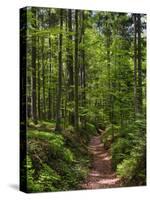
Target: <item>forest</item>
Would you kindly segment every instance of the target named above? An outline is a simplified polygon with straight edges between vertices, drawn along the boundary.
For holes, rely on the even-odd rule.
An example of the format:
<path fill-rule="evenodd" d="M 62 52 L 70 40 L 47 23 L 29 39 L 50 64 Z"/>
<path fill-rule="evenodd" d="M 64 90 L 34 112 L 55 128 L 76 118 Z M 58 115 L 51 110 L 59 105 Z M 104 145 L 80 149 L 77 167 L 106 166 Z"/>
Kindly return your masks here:
<path fill-rule="evenodd" d="M 21 140 L 21 148 L 23 148 L 23 142 L 27 143 L 23 159 L 21 161 L 21 183 L 27 192 L 37 192 L 74 190 L 87 189 L 110 188 L 130 186 L 139 186 L 146 185 L 146 15 L 134 13 L 122 13 L 98 11 L 66 9 L 31 7 L 21 9 L 20 15 L 20 40 L 26 44 L 26 48 L 24 58 L 25 62 L 21 62 L 21 69 L 25 71 L 26 75 L 24 91 L 25 95 L 24 99 L 26 116 L 26 134 L 21 130 L 21 136 L 25 141 Z"/>

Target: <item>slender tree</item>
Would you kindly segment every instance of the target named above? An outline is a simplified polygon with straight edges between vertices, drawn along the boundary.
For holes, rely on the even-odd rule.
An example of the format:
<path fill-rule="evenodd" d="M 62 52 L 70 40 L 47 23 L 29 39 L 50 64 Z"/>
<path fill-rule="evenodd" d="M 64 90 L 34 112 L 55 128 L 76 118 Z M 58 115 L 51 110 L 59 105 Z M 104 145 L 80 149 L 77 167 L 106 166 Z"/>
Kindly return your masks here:
<path fill-rule="evenodd" d="M 137 24 L 138 40 L 138 101 L 139 113 L 142 113 L 142 61 L 141 46 L 141 16 L 139 13 L 137 16 Z"/>
<path fill-rule="evenodd" d="M 43 115 L 43 119 L 46 119 L 45 115 L 46 117 L 46 104 L 45 91 L 46 87 L 45 89 L 45 67 L 44 58 L 45 60 L 44 53 L 44 49 L 45 39 L 43 35 L 41 39 L 41 43 L 42 49 L 41 47 L 42 61 L 42 93 L 43 97 L 42 95 L 43 99 L 42 102 L 43 106 L 43 110 L 42 115 Z"/>
<path fill-rule="evenodd" d="M 32 23 L 33 30 L 32 34 L 33 32 L 32 37 L 32 115 L 33 121 L 35 121 L 36 123 L 37 119 L 37 109 L 36 102 L 37 104 L 36 91 L 36 36 L 34 35 L 36 26 L 36 8 L 33 7 L 32 10 L 32 20 L 33 18 Z"/>
<path fill-rule="evenodd" d="M 67 60 L 68 76 L 68 81 L 69 95 L 69 99 L 68 99 L 71 103 L 71 105 L 74 99 L 74 91 L 73 87 L 74 85 L 73 68 L 73 54 L 72 41 L 73 43 L 72 38 L 72 10 L 70 9 L 68 9 L 68 18 L 67 16 L 68 22 L 68 39 L 67 56 Z M 74 122 L 74 115 L 72 111 L 70 111 L 69 114 L 69 121 L 73 126 Z"/>
<path fill-rule="evenodd" d="M 82 90 L 80 91 L 82 91 L 80 97 L 81 95 L 81 103 L 82 107 L 86 107 L 86 74 L 85 59 L 85 51 L 84 47 L 85 43 L 84 45 L 85 41 L 84 43 L 85 37 L 85 13 L 83 9 L 81 12 L 81 30 L 80 43 L 82 47 L 80 50 L 80 80 L 81 78 L 80 82 Z M 86 127 L 86 117 L 82 117 L 82 120 L 81 121 L 84 127 Z"/>
<path fill-rule="evenodd" d="M 52 44 L 51 39 L 51 33 L 49 36 L 49 73 L 47 74 L 49 74 L 48 78 L 49 76 L 48 81 L 48 119 L 51 120 L 52 116 L 52 100 L 51 89 L 52 73 L 52 47 L 51 42 Z M 51 10 L 49 10 L 49 30 L 51 26 Z"/>
<path fill-rule="evenodd" d="M 59 61 L 58 68 L 58 82 L 57 97 L 56 113 L 56 126 L 55 130 L 59 132 L 61 131 L 61 99 L 62 95 L 61 97 L 62 93 L 62 45 L 63 37 L 62 33 L 63 27 L 63 9 L 60 9 L 60 27 L 59 42 L 59 52 L 58 57 Z"/>
<path fill-rule="evenodd" d="M 79 38 L 78 29 L 78 10 L 75 10 L 75 33 L 76 31 L 75 36 L 75 128 L 77 132 L 79 128 L 79 116 L 78 105 L 79 107 L 78 102 L 78 79 L 79 73 L 78 58 L 78 36 Z"/>
<path fill-rule="evenodd" d="M 133 14 L 134 26 L 134 114 L 136 119 L 137 110 L 138 112 L 137 97 L 137 15 L 135 14 Z"/>
<path fill-rule="evenodd" d="M 40 109 L 41 105 L 40 94 L 41 96 L 40 92 L 41 86 L 40 75 L 41 77 L 40 70 L 40 39 L 38 36 L 38 62 L 37 66 L 38 66 L 37 72 L 38 86 L 36 87 L 38 87 L 37 91 L 38 89 L 37 93 L 38 103 L 37 107 L 38 113 L 38 118 L 41 119 L 41 107 Z"/>

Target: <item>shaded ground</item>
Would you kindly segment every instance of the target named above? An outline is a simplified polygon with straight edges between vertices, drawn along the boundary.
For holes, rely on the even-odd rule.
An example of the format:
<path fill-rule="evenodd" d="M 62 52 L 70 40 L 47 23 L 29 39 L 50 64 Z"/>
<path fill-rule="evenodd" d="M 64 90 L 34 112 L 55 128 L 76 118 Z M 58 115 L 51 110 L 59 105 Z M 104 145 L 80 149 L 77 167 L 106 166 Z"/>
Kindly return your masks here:
<path fill-rule="evenodd" d="M 91 153 L 92 157 L 92 164 L 91 169 L 87 178 L 83 184 L 81 185 L 82 189 L 89 189 L 108 188 L 118 187 L 120 186 L 120 182 L 119 178 L 117 178 L 115 173 L 112 169 L 111 158 L 107 150 L 105 150 L 103 145 L 100 140 L 100 136 L 94 136 L 91 140 L 89 146 L 89 152 Z"/>

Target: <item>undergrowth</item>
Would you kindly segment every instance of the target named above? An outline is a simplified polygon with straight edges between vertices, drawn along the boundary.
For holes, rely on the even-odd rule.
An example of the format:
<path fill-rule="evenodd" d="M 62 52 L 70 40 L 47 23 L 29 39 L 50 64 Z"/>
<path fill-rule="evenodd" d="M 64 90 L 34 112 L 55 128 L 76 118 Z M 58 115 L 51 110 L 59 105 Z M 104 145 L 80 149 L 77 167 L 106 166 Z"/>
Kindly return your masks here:
<path fill-rule="evenodd" d="M 60 134 L 56 133 L 52 130 L 53 128 L 52 123 L 44 122 L 34 125 L 36 124 L 30 122 L 30 128 L 28 128 L 27 139 L 27 154 L 26 161 L 24 165 L 27 170 L 27 192 L 35 192 L 52 191 L 73 190 L 80 189 L 80 184 L 84 179 L 87 175 L 89 166 L 89 158 L 86 147 L 85 143 L 90 136 L 83 136 L 81 142 L 71 126 L 64 131 Z M 49 132 L 44 130 L 51 130 Z"/>
<path fill-rule="evenodd" d="M 112 133 L 111 125 L 107 128 L 103 136 L 102 135 L 102 140 L 104 144 L 105 147 L 110 149 L 111 154 L 112 158 L 112 166 L 114 170 L 115 170 L 117 174 L 122 180 L 122 184 L 125 186 L 145 185 L 146 183 L 146 137 L 145 132 L 146 132 L 144 119 L 140 118 L 134 122 L 129 124 L 128 127 L 124 128 L 120 133 L 119 126 L 117 126 L 113 129 L 114 133 Z M 113 141 L 112 139 L 112 135 L 114 136 Z"/>

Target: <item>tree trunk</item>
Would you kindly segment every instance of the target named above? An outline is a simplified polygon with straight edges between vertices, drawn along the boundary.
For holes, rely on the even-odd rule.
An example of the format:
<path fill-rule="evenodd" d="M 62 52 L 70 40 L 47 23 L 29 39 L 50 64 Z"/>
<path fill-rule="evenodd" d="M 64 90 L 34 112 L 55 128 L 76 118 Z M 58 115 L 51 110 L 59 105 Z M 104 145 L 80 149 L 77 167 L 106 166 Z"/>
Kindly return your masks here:
<path fill-rule="evenodd" d="M 59 53 L 58 57 L 59 61 L 58 72 L 58 82 L 57 97 L 56 113 L 56 126 L 55 130 L 59 132 L 61 131 L 61 101 L 62 85 L 62 42 L 63 38 L 62 37 L 63 21 L 63 11 L 64 10 L 60 9 L 60 27 L 59 42 Z"/>
<path fill-rule="evenodd" d="M 41 111 L 40 107 L 41 103 L 40 98 L 40 89 L 41 85 L 40 78 L 40 40 L 38 36 L 38 75 L 37 73 L 38 77 L 38 117 L 40 121 L 41 117 Z"/>
<path fill-rule="evenodd" d="M 82 74 L 81 79 L 82 95 L 81 94 L 82 98 L 81 96 L 82 102 L 82 106 L 85 107 L 86 105 L 86 91 L 85 93 L 86 85 L 86 77 L 85 72 L 86 74 L 85 67 L 85 54 L 84 45 L 84 41 L 85 25 L 85 15 L 83 10 L 81 14 L 82 24 L 81 30 L 82 38 L 82 42 L 81 57 L 82 60 L 81 64 L 82 62 L 81 70 L 81 74 Z M 86 127 L 86 119 L 85 116 L 82 120 L 83 126 Z"/>
<path fill-rule="evenodd" d="M 137 18 L 136 14 L 133 15 L 134 21 L 134 111 L 135 118 L 136 120 L 136 115 L 138 110 L 137 103 Z"/>
<path fill-rule="evenodd" d="M 52 112 L 51 108 L 52 106 L 52 102 L 51 87 L 51 83 L 52 69 L 52 50 L 51 39 L 51 35 L 49 35 L 49 64 L 50 62 L 49 66 L 49 70 L 48 74 L 49 74 L 48 78 L 49 76 L 48 81 L 48 119 L 51 120 L 52 116 Z M 49 29 L 51 26 L 51 10 L 49 10 Z"/>
<path fill-rule="evenodd" d="M 137 17 L 138 33 L 138 101 L 139 113 L 142 113 L 142 62 L 141 47 L 141 16 L 139 13 Z"/>
<path fill-rule="evenodd" d="M 37 119 L 37 115 L 36 100 L 36 36 L 34 35 L 32 35 L 32 115 L 33 121 L 35 121 L 36 123 Z M 36 9 L 34 8 L 32 8 L 32 15 L 33 19 L 37 19 L 36 18 Z M 36 28 L 36 20 L 34 20 L 32 23 L 33 28 Z"/>
<path fill-rule="evenodd" d="M 46 111 L 46 105 L 45 102 L 46 104 L 45 99 L 45 69 L 44 58 L 45 60 L 44 53 L 44 47 L 45 39 L 42 35 L 42 85 L 43 99 L 43 104 L 42 117 L 43 119 L 47 118 L 45 117 Z"/>
<path fill-rule="evenodd" d="M 78 78 L 79 74 L 78 59 L 78 10 L 76 10 L 75 13 L 75 21 L 76 27 L 75 42 L 75 128 L 77 132 L 79 128 L 79 120 L 78 105 Z"/>
<path fill-rule="evenodd" d="M 67 61 L 68 75 L 68 80 L 69 96 L 69 103 L 71 103 L 71 106 L 74 99 L 74 92 L 73 85 L 74 87 L 73 71 L 73 60 L 72 43 L 72 34 L 71 36 L 72 30 L 72 10 L 70 9 L 68 9 L 68 29 L 69 33 L 68 37 L 68 41 L 67 54 L 68 54 L 67 59 L 68 57 Z M 74 114 L 71 110 L 69 113 L 69 121 L 73 126 L 74 124 Z"/>

